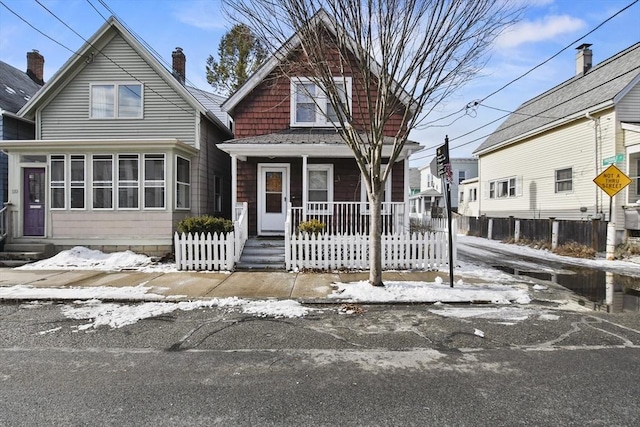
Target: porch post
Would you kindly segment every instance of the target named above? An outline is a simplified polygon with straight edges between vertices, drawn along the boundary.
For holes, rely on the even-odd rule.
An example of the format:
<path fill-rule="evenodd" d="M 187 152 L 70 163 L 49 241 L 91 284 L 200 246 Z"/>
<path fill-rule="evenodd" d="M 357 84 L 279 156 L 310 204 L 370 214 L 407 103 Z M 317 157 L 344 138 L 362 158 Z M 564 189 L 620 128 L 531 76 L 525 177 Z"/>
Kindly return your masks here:
<path fill-rule="evenodd" d="M 406 232 L 409 232 L 410 222 L 410 210 L 408 205 L 409 201 L 409 194 L 411 190 L 410 183 L 409 158 L 412 152 L 411 150 L 408 150 L 404 161 L 404 185 L 405 189 L 404 196 L 404 222 L 403 227 Z"/>
<path fill-rule="evenodd" d="M 231 156 L 231 164 L 232 180 L 231 184 L 232 188 L 231 196 L 232 208 L 232 221 L 238 220 L 236 211 L 237 199 L 237 155 L 233 154 Z"/>
<path fill-rule="evenodd" d="M 308 170 L 307 172 L 308 166 L 307 162 L 308 160 L 308 155 L 302 155 L 302 221 L 306 221 L 307 211 L 308 197 L 308 193 L 307 189 L 308 185 Z"/>

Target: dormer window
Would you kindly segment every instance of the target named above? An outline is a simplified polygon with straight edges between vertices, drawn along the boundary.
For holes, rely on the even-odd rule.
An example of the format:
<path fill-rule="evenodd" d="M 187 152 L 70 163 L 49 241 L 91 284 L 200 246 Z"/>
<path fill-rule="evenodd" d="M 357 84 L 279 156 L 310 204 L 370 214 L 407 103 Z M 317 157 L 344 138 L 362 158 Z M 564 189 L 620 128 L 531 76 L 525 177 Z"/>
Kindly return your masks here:
<path fill-rule="evenodd" d="M 143 95 L 142 84 L 138 83 L 98 83 L 91 84 L 90 99 L 90 117 L 93 119 L 129 119 L 142 118 L 143 114 Z"/>
<path fill-rule="evenodd" d="M 338 117 L 337 113 L 331 105 L 323 88 L 310 80 L 305 78 L 294 78 L 291 82 L 291 126 L 300 127 L 329 127 L 338 122 Z M 351 77 L 337 77 L 334 80 L 343 102 L 348 103 L 350 110 L 351 90 Z"/>

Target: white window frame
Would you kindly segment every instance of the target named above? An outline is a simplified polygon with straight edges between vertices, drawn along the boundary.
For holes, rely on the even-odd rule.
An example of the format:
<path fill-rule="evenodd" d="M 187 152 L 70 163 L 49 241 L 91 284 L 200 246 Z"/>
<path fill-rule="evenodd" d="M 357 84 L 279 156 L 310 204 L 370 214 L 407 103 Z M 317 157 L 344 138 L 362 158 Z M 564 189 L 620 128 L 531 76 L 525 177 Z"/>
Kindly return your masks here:
<path fill-rule="evenodd" d="M 308 205 L 313 204 L 326 204 L 325 209 L 310 208 L 307 213 L 316 214 L 332 215 L 333 213 L 332 205 L 334 200 L 334 168 L 333 164 L 308 164 L 307 169 L 307 195 L 306 199 Z M 309 175 L 311 171 L 327 171 L 327 202 L 311 201 L 309 198 L 309 191 L 311 190 L 309 187 L 311 181 Z"/>
<path fill-rule="evenodd" d="M 555 193 L 573 193 L 573 167 L 565 167 L 567 168 L 556 169 L 554 172 L 554 189 Z M 559 179 L 557 175 L 561 172 L 565 172 L 567 171 L 571 171 L 570 178 L 566 179 Z M 569 189 L 559 189 L 559 185 L 569 183 L 571 188 Z"/>
<path fill-rule="evenodd" d="M 115 180 L 116 180 L 114 154 L 93 154 L 91 158 L 91 166 L 92 170 L 91 177 L 91 204 L 92 210 L 115 210 Z M 111 164 L 111 181 L 95 181 L 95 164 L 96 160 L 101 161 L 105 161 L 109 160 Z M 95 204 L 96 200 L 95 193 L 96 189 L 111 189 L 111 207 L 96 207 Z"/>
<path fill-rule="evenodd" d="M 141 197 L 142 197 L 143 208 L 146 210 L 164 210 L 166 207 L 166 199 L 167 195 L 166 178 L 167 170 L 166 155 L 161 153 L 144 153 L 142 161 L 142 180 L 143 184 Z M 146 161 L 149 160 L 162 160 L 163 175 L 161 180 L 153 179 L 147 179 L 147 166 Z M 162 188 L 162 206 L 147 206 L 146 190 L 152 188 Z"/>
<path fill-rule="evenodd" d="M 69 163 L 69 210 L 87 210 L 87 191 L 86 193 L 87 185 L 87 168 L 86 155 L 72 154 L 71 153 Z M 82 207 L 74 207 L 72 194 L 74 189 L 82 189 Z M 82 180 L 73 180 L 73 166 L 75 162 L 79 162 L 82 161 Z"/>
<path fill-rule="evenodd" d="M 98 82 L 90 83 L 89 94 L 89 118 L 93 120 L 120 120 L 139 119 L 143 118 L 144 112 L 144 86 L 142 83 L 135 81 L 129 82 Z M 113 107 L 113 114 L 106 116 L 95 115 L 93 106 L 94 102 L 94 87 L 100 86 L 109 86 L 113 87 L 113 93 L 112 97 Z M 121 114 L 121 110 L 125 111 L 120 101 L 120 88 L 126 86 L 136 86 L 140 87 L 140 105 L 138 114 L 134 116 L 126 116 Z"/>
<path fill-rule="evenodd" d="M 361 175 L 361 208 L 361 212 L 365 214 L 369 214 L 369 205 L 368 196 L 366 186 L 366 184 L 362 181 L 367 178 Z M 386 182 L 385 181 L 384 199 L 381 203 L 390 203 L 392 200 L 392 174 L 390 174 Z M 383 215 L 391 213 L 391 209 L 385 209 L 385 206 L 383 204 L 381 211 Z M 384 163 L 381 167 L 381 174 L 385 174 L 384 173 L 388 165 Z"/>
<path fill-rule="evenodd" d="M 339 123 L 330 121 L 327 115 L 328 98 L 323 89 L 315 82 L 311 79 L 303 77 L 296 77 L 291 79 L 290 86 L 290 125 L 293 127 L 329 127 Z M 315 122 L 297 122 L 297 87 L 299 84 L 314 85 L 315 94 L 308 94 L 314 100 L 315 108 Z M 352 77 L 334 77 L 334 83 L 342 83 L 345 85 L 346 99 L 350 117 L 352 112 Z"/>
<path fill-rule="evenodd" d="M 185 157 L 179 155 L 175 157 L 175 192 L 175 210 L 190 210 L 191 200 L 191 160 Z M 189 181 L 178 181 L 178 161 L 180 160 L 186 161 L 188 168 L 188 172 L 187 176 L 189 179 Z M 178 206 L 179 200 L 180 202 L 179 192 L 181 189 L 185 191 L 186 197 L 186 206 Z"/>
<path fill-rule="evenodd" d="M 117 178 L 116 176 L 117 183 L 116 187 L 117 189 L 117 210 L 140 210 L 141 203 L 140 202 L 140 177 L 141 173 L 140 156 L 139 154 L 123 153 L 117 153 Z M 121 160 L 135 160 L 137 168 L 137 176 L 132 180 L 127 180 L 121 179 L 120 173 L 121 171 Z M 136 196 L 133 200 L 136 206 L 122 206 L 120 194 L 120 190 L 126 190 L 131 189 L 135 190 Z"/>
<path fill-rule="evenodd" d="M 502 199 L 513 198 L 517 197 L 521 195 L 519 188 L 520 178 L 515 176 L 493 180 L 489 182 L 489 199 Z"/>
<path fill-rule="evenodd" d="M 65 210 L 67 205 L 67 192 L 66 188 L 67 176 L 67 160 L 65 155 L 49 155 L 49 169 L 50 191 L 50 210 Z M 54 191 L 59 193 L 61 189 L 63 199 L 62 207 L 54 207 L 54 202 L 56 199 L 54 196 Z M 62 180 L 54 180 L 53 174 L 56 167 L 60 167 L 60 162 L 62 169 Z"/>

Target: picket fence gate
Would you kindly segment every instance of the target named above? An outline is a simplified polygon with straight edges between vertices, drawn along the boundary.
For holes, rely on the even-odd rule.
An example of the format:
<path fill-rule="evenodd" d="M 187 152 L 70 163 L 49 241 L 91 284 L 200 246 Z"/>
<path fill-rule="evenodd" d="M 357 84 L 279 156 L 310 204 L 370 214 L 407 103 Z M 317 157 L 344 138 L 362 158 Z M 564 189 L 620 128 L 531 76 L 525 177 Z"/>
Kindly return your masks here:
<path fill-rule="evenodd" d="M 285 257 L 287 270 L 312 269 L 330 270 L 335 269 L 369 269 L 369 248 L 370 238 L 366 235 L 339 235 L 302 233 L 287 236 L 285 246 L 286 252 Z M 382 234 L 381 239 L 382 269 L 433 269 L 448 264 L 448 233 L 438 231 L 434 232 L 394 234 Z M 454 241 L 454 260 L 455 264 L 455 239 Z"/>

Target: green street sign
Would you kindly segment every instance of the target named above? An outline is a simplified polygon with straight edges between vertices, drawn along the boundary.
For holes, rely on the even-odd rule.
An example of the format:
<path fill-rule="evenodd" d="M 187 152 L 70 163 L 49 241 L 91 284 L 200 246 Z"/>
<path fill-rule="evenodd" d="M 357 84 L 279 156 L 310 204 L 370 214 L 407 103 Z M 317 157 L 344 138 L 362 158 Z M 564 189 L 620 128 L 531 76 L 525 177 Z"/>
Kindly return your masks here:
<path fill-rule="evenodd" d="M 620 163 L 624 161 L 624 155 L 623 153 L 608 157 L 603 159 L 602 164 L 603 166 L 612 165 L 610 164 Z"/>

